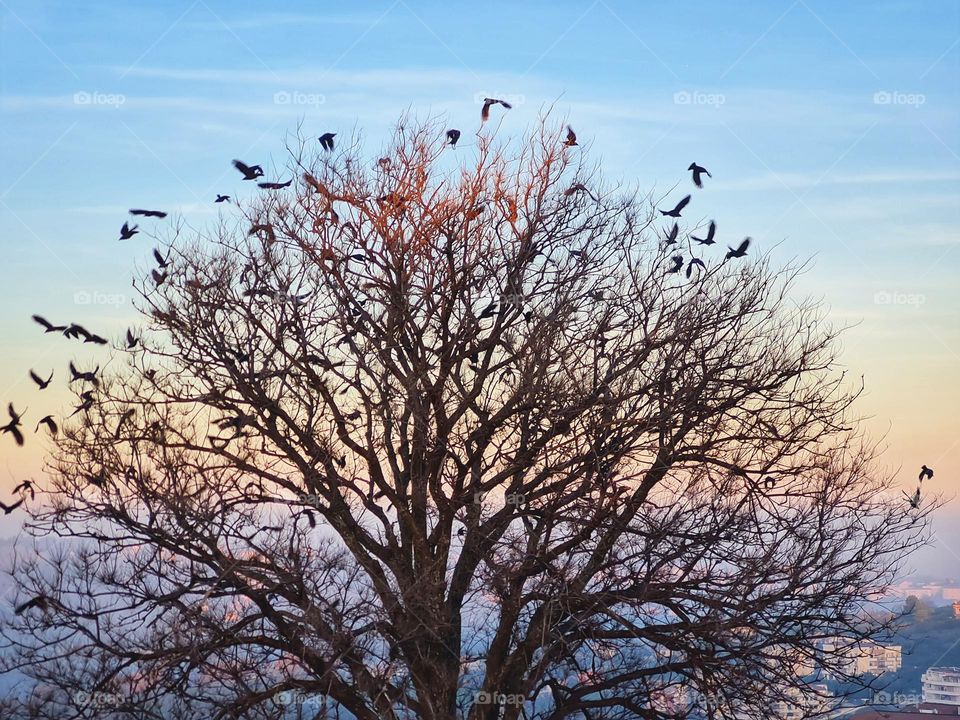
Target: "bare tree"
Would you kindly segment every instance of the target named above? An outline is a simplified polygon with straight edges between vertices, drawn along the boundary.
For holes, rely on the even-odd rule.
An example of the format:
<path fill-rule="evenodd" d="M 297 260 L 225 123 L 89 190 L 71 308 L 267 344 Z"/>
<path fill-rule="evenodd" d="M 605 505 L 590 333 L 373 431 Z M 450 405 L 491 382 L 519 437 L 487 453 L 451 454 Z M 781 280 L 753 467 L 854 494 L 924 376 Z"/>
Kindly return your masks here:
<path fill-rule="evenodd" d="M 840 636 L 853 645 L 881 636 L 892 620 L 872 610 L 907 552 L 924 540 L 929 504 L 916 511 L 892 494 L 851 409 L 860 389 L 838 368 L 836 335 L 816 302 L 793 298 L 790 283 L 803 266 L 774 267 L 766 255 L 730 260 L 707 250 L 701 265 L 670 273 L 672 254 L 689 263 L 692 246 L 662 244 L 653 197 L 610 187 L 548 121 L 522 141 L 501 143 L 485 129 L 472 150 L 448 148 L 438 123 L 403 121 L 380 160 L 365 155 L 359 142 L 319 156 L 301 139 L 290 148 L 293 186 L 264 193 L 211 231 L 178 230 L 170 240 L 170 267 L 139 282 L 142 336 L 58 441 L 47 504 L 27 526 L 36 537 L 65 538 L 58 554 L 25 555 L 15 566 L 19 602 L 36 601 L 4 624 L 6 667 L 26 673 L 37 685 L 15 708 L 34 717 L 202 717 L 654 719 L 687 715 L 767 717 L 769 705 L 806 687 L 797 666 L 815 661 L 842 675 L 842 653 L 821 652 L 822 640 Z"/>

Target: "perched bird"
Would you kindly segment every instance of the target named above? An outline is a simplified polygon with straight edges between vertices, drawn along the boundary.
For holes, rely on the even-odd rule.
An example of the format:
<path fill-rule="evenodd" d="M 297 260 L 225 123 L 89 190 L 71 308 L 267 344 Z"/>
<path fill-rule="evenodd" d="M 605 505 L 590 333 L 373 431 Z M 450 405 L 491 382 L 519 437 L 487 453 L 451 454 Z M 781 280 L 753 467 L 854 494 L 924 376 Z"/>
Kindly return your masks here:
<path fill-rule="evenodd" d="M 292 182 L 292 179 L 282 183 L 280 182 L 262 182 L 258 183 L 258 187 L 265 189 L 269 189 L 273 190 L 285 188 L 290 186 Z"/>
<path fill-rule="evenodd" d="M 35 492 L 32 480 L 25 480 L 18 484 L 12 491 L 13 493 L 17 493 L 21 491 L 28 492 L 30 493 L 31 500 L 35 499 Z"/>
<path fill-rule="evenodd" d="M 21 505 L 22 505 L 25 499 L 26 498 L 22 497 L 17 501 L 9 505 L 7 505 L 0 501 L 0 509 L 2 509 L 5 515 L 9 515 Z"/>
<path fill-rule="evenodd" d="M 751 242 L 751 238 L 747 236 L 736 249 L 730 248 L 728 245 L 728 252 L 725 257 L 727 259 L 745 257 L 747 249 Z"/>
<path fill-rule="evenodd" d="M 674 255 L 671 259 L 674 265 L 671 269 L 667 270 L 667 274 L 679 273 L 683 267 L 684 263 L 684 259 L 682 255 Z"/>
<path fill-rule="evenodd" d="M 228 195 L 217 194 L 214 203 L 230 202 L 232 197 Z"/>
<path fill-rule="evenodd" d="M 493 98 L 484 98 L 481 114 L 481 120 L 483 124 L 489 119 L 490 111 L 490 107 L 495 104 L 499 104 L 506 109 L 511 109 L 512 105 L 505 101 Z"/>
<path fill-rule="evenodd" d="M 921 470 L 919 474 L 919 479 L 921 483 L 925 479 L 932 479 L 934 475 L 934 471 L 930 468 L 923 464 Z"/>
<path fill-rule="evenodd" d="M 130 209 L 129 213 L 133 215 L 138 216 L 161 218 L 165 218 L 167 215 L 167 213 L 162 211 L 141 209 Z"/>
<path fill-rule="evenodd" d="M 716 231 L 716 223 L 713 221 L 711 221 L 708 227 L 708 232 L 706 238 L 700 238 L 693 236 L 692 237 L 693 240 L 703 245 L 710 245 L 715 243 L 714 239 Z"/>
<path fill-rule="evenodd" d="M 321 135 L 318 139 L 322 148 L 326 151 L 332 151 L 334 148 L 334 138 L 337 134 L 328 132 Z"/>
<path fill-rule="evenodd" d="M 167 278 L 167 272 L 159 273 L 156 269 L 152 269 L 151 274 L 152 278 L 157 286 L 162 285 Z"/>
<path fill-rule="evenodd" d="M 695 163 L 691 163 L 687 170 L 692 171 L 692 179 L 697 188 L 703 188 L 702 179 L 702 173 L 712 178 L 712 176 L 704 167 L 700 166 Z"/>
<path fill-rule="evenodd" d="M 911 508 L 915 509 L 919 508 L 921 497 L 920 492 L 920 488 L 918 487 L 915 492 L 913 496 L 907 495 L 905 492 L 903 493 L 911 507 Z"/>
<path fill-rule="evenodd" d="M 135 337 L 129 327 L 126 332 L 126 337 L 127 349 L 132 349 L 139 343 L 139 339 Z"/>
<path fill-rule="evenodd" d="M 776 478 L 768 476 L 764 480 L 764 488 L 768 490 L 773 489 L 776 484 Z"/>
<path fill-rule="evenodd" d="M 35 429 L 35 432 L 38 432 L 40 425 L 46 425 L 53 436 L 56 436 L 58 433 L 58 426 L 54 420 L 52 415 L 47 415 L 39 420 Z"/>
<path fill-rule="evenodd" d="M 137 224 L 130 227 L 128 223 L 125 222 L 122 227 L 120 232 L 120 236 L 119 240 L 126 240 L 130 239 L 139 232 Z"/>
<path fill-rule="evenodd" d="M 661 215 L 675 218 L 679 218 L 682 210 L 687 206 L 691 199 L 690 194 L 683 197 L 673 209 L 669 211 L 660 210 Z"/>
<path fill-rule="evenodd" d="M 563 144 L 568 147 L 577 146 L 577 137 L 571 126 L 567 124 L 567 133 L 566 138 Z"/>
<path fill-rule="evenodd" d="M 38 386 L 40 390 L 46 389 L 50 384 L 52 380 L 54 374 L 52 371 L 48 379 L 44 380 L 41 378 L 31 369 L 29 372 L 31 378 Z"/>
<path fill-rule="evenodd" d="M 672 228 L 668 235 L 665 236 L 665 245 L 675 244 L 677 240 L 679 229 L 678 223 L 674 223 Z"/>
<path fill-rule="evenodd" d="M 449 129 L 446 133 L 448 143 L 451 147 L 455 147 L 461 135 L 461 131 L 457 129 Z"/>
<path fill-rule="evenodd" d="M 698 258 L 692 258 L 689 262 L 687 266 L 686 272 L 686 276 L 689 280 L 692 274 L 692 270 L 695 265 L 699 266 L 705 270 L 706 266 L 702 260 Z"/>
<path fill-rule="evenodd" d="M 169 252 L 165 259 L 156 248 L 153 251 L 153 255 L 157 263 L 160 268 L 165 268 L 170 265 Z"/>
<path fill-rule="evenodd" d="M 53 325 L 43 317 L 39 315 L 32 315 L 33 320 L 45 328 L 45 333 L 56 332 L 62 332 L 68 329 L 66 325 L 57 326 Z"/>
<path fill-rule="evenodd" d="M 11 433 L 17 445 L 24 446 L 24 437 L 20 430 L 22 414 L 18 414 L 15 410 L 13 404 L 9 402 L 8 407 L 8 413 L 10 417 L 10 422 L 6 425 L 0 428 L 0 433 Z"/>
<path fill-rule="evenodd" d="M 96 375 L 99 369 L 99 365 L 92 371 L 82 372 L 77 370 L 72 361 L 69 361 L 69 369 L 71 373 L 71 383 L 80 380 L 92 383 L 95 387 L 99 385 L 99 381 Z"/>
<path fill-rule="evenodd" d="M 114 436 L 115 440 L 120 438 L 121 430 L 125 422 L 135 415 L 135 409 L 127 409 L 121 416 L 118 422 L 117 426 L 115 430 Z"/>
<path fill-rule="evenodd" d="M 255 180 L 260 177 L 263 177 L 264 171 L 260 165 L 249 166 L 239 160 L 235 159 L 232 162 L 233 166 L 244 175 L 243 180 Z"/>

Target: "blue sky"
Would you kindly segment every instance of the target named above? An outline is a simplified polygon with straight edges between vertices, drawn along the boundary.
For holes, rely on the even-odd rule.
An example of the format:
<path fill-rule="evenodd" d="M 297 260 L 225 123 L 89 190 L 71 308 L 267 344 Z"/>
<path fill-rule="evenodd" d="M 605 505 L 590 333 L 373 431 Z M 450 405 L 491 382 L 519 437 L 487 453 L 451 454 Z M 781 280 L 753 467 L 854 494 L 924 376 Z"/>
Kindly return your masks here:
<path fill-rule="evenodd" d="M 6 340 L 0 367 L 12 381 L 0 398 L 36 405 L 24 368 L 60 368 L 59 351 L 38 337 L 28 315 L 77 316 L 118 335 L 131 317 L 129 278 L 132 265 L 147 265 L 149 240 L 119 245 L 115 236 L 129 206 L 161 207 L 179 214 L 194 227 L 217 219 L 216 192 L 244 195 L 230 158 L 283 166 L 283 137 L 301 121 L 308 136 L 328 130 L 347 135 L 360 127 L 373 148 L 401 112 L 440 115 L 466 132 L 478 122 L 477 96 L 498 95 L 515 101 L 502 130 L 521 134 L 549 104 L 570 121 L 608 178 L 662 192 L 688 180 L 684 168 L 695 159 L 715 175 L 690 208 L 695 219 L 717 218 L 719 241 L 732 243 L 747 235 L 781 259 L 814 259 L 799 289 L 825 299 L 836 322 L 855 324 L 845 337 L 843 359 L 853 376 L 865 375 L 868 390 L 861 407 L 874 434 L 886 436 L 887 463 L 909 481 L 922 461 L 936 468 L 939 488 L 952 495 L 959 484 L 960 328 L 960 190 L 960 1 L 833 3 L 819 0 L 736 3 L 512 2 L 471 3 L 389 2 L 334 4 L 287 2 L 278 10 L 253 2 L 87 3 L 0 0 L 0 250 L 0 280 L 8 293 L 0 333 Z M 958 514 L 954 503 L 938 528 L 939 558 L 960 577 L 960 533 L 950 533 Z M 39 471 L 39 452 L 15 456 L 5 444 L 0 447 L 0 477 Z"/>

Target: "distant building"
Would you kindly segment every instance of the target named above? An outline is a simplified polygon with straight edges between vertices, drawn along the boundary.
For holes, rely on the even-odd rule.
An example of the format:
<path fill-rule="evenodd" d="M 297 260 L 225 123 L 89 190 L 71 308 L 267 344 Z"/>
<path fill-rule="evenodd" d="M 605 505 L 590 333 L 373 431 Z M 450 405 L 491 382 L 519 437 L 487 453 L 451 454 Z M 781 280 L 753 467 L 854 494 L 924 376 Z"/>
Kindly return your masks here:
<path fill-rule="evenodd" d="M 802 689 L 797 687 L 791 687 L 785 693 L 788 699 L 775 702 L 771 707 L 771 715 L 779 720 L 800 720 L 809 716 L 821 714 L 829 709 L 832 701 L 831 694 L 825 684 L 814 684 Z"/>
<path fill-rule="evenodd" d="M 922 686 L 922 698 L 924 703 L 930 703 L 956 705 L 960 705 L 960 668 L 954 667 L 931 667 L 921 676 Z"/>
<path fill-rule="evenodd" d="M 960 601 L 954 601 L 952 604 L 952 608 L 953 610 L 954 616 L 960 618 Z"/>
<path fill-rule="evenodd" d="M 883 645 L 870 641 L 864 641 L 856 642 L 847 638 L 837 637 L 818 641 L 818 648 L 826 655 L 842 659 L 840 671 L 846 675 L 853 676 L 861 676 L 866 674 L 879 675 L 888 672 L 896 672 L 900 670 L 902 663 L 902 650 L 900 645 Z"/>

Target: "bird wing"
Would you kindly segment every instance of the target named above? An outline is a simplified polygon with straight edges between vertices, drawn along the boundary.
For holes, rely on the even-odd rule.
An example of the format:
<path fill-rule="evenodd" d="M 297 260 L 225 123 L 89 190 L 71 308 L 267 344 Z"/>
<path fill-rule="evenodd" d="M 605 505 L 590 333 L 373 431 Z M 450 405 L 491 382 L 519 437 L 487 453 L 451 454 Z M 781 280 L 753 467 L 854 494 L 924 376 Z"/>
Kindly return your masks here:
<path fill-rule="evenodd" d="M 738 253 L 742 253 L 746 251 L 750 244 L 751 240 L 749 237 L 744 239 L 738 247 L 737 250 Z"/>
<path fill-rule="evenodd" d="M 676 205 L 675 212 L 681 211 L 683 209 L 689 204 L 692 196 L 688 195 L 681 199 L 681 201 Z"/>
<path fill-rule="evenodd" d="M 238 159 L 233 159 L 232 163 L 235 168 L 245 175 L 249 175 L 252 171 L 251 167 L 247 165 Z"/>
<path fill-rule="evenodd" d="M 32 369 L 28 372 L 31 378 L 35 383 L 39 385 L 43 385 L 43 381 Z M 921 475 L 922 477 L 922 472 Z"/>
<path fill-rule="evenodd" d="M 43 317 L 39 315 L 32 315 L 32 318 L 34 321 L 47 329 L 52 329 L 52 324 Z"/>

